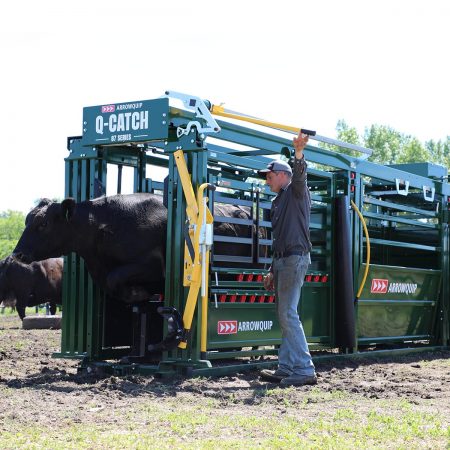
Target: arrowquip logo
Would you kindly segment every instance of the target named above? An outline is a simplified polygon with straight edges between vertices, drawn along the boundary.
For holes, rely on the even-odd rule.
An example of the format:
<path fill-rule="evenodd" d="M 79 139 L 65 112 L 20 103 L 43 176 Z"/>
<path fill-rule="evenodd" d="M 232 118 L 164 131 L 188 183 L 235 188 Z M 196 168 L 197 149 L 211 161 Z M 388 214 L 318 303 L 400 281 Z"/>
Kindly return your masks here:
<path fill-rule="evenodd" d="M 415 283 L 391 283 L 389 286 L 388 292 L 393 293 L 416 294 L 414 293 L 416 292 L 418 285 Z"/>
<path fill-rule="evenodd" d="M 273 321 L 263 320 L 257 320 L 255 321 L 247 321 L 239 322 L 238 329 L 238 331 L 262 331 L 262 332 L 271 330 L 273 325 Z"/>
<path fill-rule="evenodd" d="M 270 331 L 273 326 L 273 321 L 263 320 L 249 321 L 245 321 L 239 322 L 235 320 L 223 320 L 217 322 L 217 333 L 220 335 L 233 334 L 237 334 L 238 332 L 251 331 L 261 332 Z"/>
<path fill-rule="evenodd" d="M 374 293 L 381 294 L 386 293 L 388 288 L 389 280 L 385 279 L 374 279 L 372 280 L 371 289 L 370 293 Z"/>
<path fill-rule="evenodd" d="M 397 282 L 391 283 L 386 279 L 373 279 L 371 287 L 371 293 L 379 294 L 383 294 L 389 292 L 389 293 L 404 294 L 415 294 L 419 284 L 413 283 L 407 283 Z"/>

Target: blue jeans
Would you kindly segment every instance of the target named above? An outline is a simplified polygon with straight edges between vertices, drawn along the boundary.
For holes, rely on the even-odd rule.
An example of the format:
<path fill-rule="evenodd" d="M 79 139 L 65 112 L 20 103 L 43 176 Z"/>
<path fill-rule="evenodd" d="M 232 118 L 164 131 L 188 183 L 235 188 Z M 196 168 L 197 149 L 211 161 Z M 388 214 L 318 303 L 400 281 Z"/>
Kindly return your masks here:
<path fill-rule="evenodd" d="M 298 314 L 298 307 L 301 290 L 308 267 L 310 263 L 310 254 L 304 255 L 294 255 L 287 257 L 274 259 L 273 264 L 274 282 L 278 317 L 282 333 L 282 341 L 279 351 L 279 368 L 288 374 L 309 375 L 313 375 L 315 370 L 308 347 L 303 327 Z"/>

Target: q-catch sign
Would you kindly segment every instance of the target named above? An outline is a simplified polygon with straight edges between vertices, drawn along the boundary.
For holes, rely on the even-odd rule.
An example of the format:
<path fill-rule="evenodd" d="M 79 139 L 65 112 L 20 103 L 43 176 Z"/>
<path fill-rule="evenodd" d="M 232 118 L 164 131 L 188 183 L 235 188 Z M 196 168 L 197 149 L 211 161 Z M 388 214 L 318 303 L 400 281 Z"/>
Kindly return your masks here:
<path fill-rule="evenodd" d="M 131 142 L 142 142 L 167 139 L 168 135 L 168 123 L 169 101 L 166 97 L 162 99 L 149 100 L 85 107 L 83 110 L 83 145 L 114 145 Z"/>

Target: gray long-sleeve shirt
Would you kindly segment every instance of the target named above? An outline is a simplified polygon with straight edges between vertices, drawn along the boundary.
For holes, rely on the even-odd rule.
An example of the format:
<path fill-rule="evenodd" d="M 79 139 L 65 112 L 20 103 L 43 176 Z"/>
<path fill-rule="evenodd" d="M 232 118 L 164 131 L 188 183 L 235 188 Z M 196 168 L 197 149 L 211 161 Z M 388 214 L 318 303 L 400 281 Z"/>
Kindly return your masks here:
<path fill-rule="evenodd" d="M 293 174 L 291 182 L 286 188 L 282 189 L 274 199 L 272 203 L 270 216 L 272 224 L 273 237 L 272 252 L 302 251 L 309 252 L 311 248 L 310 235 L 309 231 L 311 202 L 310 194 L 307 184 L 307 164 L 303 157 L 301 160 L 294 159 L 293 170 Z"/>

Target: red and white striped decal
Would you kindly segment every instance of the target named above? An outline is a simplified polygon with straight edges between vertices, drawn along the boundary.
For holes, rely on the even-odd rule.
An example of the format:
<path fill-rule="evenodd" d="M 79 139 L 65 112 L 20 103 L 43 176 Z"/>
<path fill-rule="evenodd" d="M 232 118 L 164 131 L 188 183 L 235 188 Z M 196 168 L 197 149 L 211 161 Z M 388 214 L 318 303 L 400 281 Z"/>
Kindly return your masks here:
<path fill-rule="evenodd" d="M 237 334 L 238 329 L 237 322 L 236 320 L 232 321 L 218 321 L 217 325 L 218 325 L 217 331 L 219 335 L 233 334 Z"/>
<path fill-rule="evenodd" d="M 382 294 L 386 293 L 388 288 L 389 282 L 389 280 L 385 279 L 372 279 L 371 289 L 370 293 Z"/>

